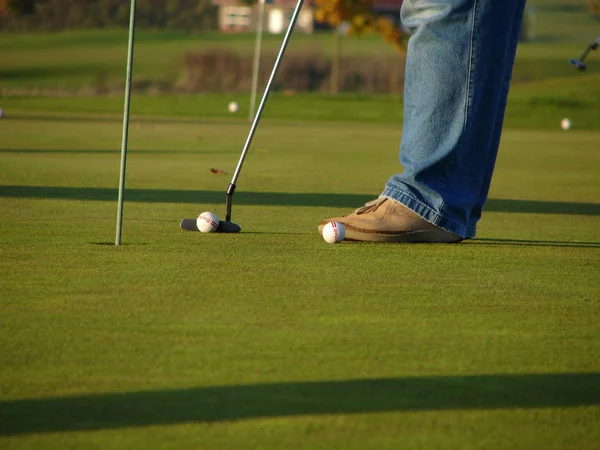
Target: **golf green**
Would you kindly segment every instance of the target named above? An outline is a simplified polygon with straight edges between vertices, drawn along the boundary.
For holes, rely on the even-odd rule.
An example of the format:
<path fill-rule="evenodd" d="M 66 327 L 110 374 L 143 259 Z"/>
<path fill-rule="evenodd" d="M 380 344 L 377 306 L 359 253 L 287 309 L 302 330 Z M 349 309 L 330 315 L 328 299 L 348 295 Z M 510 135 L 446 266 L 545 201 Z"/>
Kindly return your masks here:
<path fill-rule="evenodd" d="M 506 129 L 489 199 L 475 239 L 454 245 L 326 244 L 315 229 L 321 219 L 346 213 L 378 195 L 387 177 L 398 171 L 400 124 L 265 120 L 258 131 L 240 177 L 233 205 L 233 220 L 243 227 L 236 235 L 189 233 L 178 229 L 179 220 L 209 210 L 224 216 L 225 192 L 249 127 L 241 120 L 133 120 L 131 127 L 126 183 L 122 246 L 114 246 L 121 129 L 118 117 L 39 115 L 8 117 L 0 122 L 0 278 L 0 447 L 5 448 L 343 449 L 454 448 L 594 449 L 600 441 L 600 174 L 599 131 Z M 229 174 L 211 174 L 212 167 Z"/>

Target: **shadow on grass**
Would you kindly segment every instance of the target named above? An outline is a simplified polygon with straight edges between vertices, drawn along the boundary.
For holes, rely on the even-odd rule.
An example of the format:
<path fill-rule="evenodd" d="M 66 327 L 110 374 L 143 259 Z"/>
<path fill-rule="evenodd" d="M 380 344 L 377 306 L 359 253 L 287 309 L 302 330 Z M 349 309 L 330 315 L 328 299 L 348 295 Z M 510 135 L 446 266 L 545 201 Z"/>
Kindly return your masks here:
<path fill-rule="evenodd" d="M 246 205 L 328 207 L 355 208 L 373 199 L 378 195 L 322 193 L 247 192 L 238 190 L 234 197 L 234 203 Z M 489 199 L 484 209 L 488 212 L 589 215 L 596 216 L 600 215 L 600 203 L 556 202 L 529 200 L 497 199 Z M 9 186 L 0 186 L 0 197 L 62 199 L 108 201 L 117 201 L 118 190 L 114 188 L 36 186 Z M 198 204 L 201 205 L 224 204 L 226 195 L 225 190 L 229 178 L 224 177 L 224 191 L 153 189 L 126 189 L 124 196 L 125 201 L 136 202 Z"/>
<path fill-rule="evenodd" d="M 582 248 L 600 248 L 600 242 L 585 242 L 563 241 L 550 241 L 511 239 L 480 238 L 479 238 L 475 238 L 465 241 L 469 243 L 502 246 L 524 246 L 547 247 L 559 247 Z"/>
<path fill-rule="evenodd" d="M 58 113 L 50 111 L 46 113 L 24 113 L 19 111 L 7 116 L 2 120 L 36 121 L 81 122 L 122 123 L 123 119 L 122 112 L 117 109 L 123 105 L 115 102 L 115 106 L 114 110 L 102 112 L 94 111 L 79 113 L 65 112 Z M 155 125 L 166 124 L 192 124 L 225 125 L 238 126 L 242 125 L 247 126 L 247 119 L 242 119 L 237 117 L 217 118 L 213 116 L 191 117 L 183 115 L 180 116 L 176 115 L 172 116 L 140 115 L 133 114 L 131 118 L 130 129 L 138 129 L 138 127 L 150 129 Z M 70 153 L 75 152 L 78 150 L 64 149 L 62 153 Z M 46 150 L 31 149 L 30 152 L 42 152 Z M 0 152 L 12 151 L 10 149 L 0 150 Z M 18 151 L 24 152 L 29 150 L 28 149 Z"/>
<path fill-rule="evenodd" d="M 256 418 L 290 417 L 300 415 L 345 414 L 404 411 L 475 410 L 527 408 L 558 408 L 600 405 L 600 373 L 582 373 L 578 374 L 540 374 L 418 377 L 311 382 L 274 383 L 239 386 L 222 386 L 139 392 L 130 392 L 7 401 L 0 402 L 0 435 L 10 435 L 108 429 L 128 427 L 204 422 L 231 421 Z"/>
<path fill-rule="evenodd" d="M 105 241 L 101 242 L 91 242 L 89 243 L 93 245 L 104 246 L 115 246 L 115 242 Z M 148 242 L 140 242 L 136 243 L 122 243 L 119 245 L 124 246 L 135 246 L 150 245 L 150 243 Z"/>
<path fill-rule="evenodd" d="M 82 149 L 65 151 L 60 149 L 46 149 L 42 150 L 32 149 L 0 149 L 0 153 L 13 154 L 38 154 L 42 155 L 59 154 L 66 154 L 77 155 L 81 154 L 86 155 L 90 154 L 107 155 L 119 155 L 122 151 L 116 148 L 114 149 Z M 232 153 L 237 154 L 239 150 L 226 150 L 222 149 L 216 150 L 196 149 L 185 150 L 179 149 L 137 150 L 138 149 L 128 151 L 128 155 L 135 154 L 167 155 L 186 154 L 216 154 L 223 155 Z M 196 140 L 201 141 L 201 136 Z"/>
<path fill-rule="evenodd" d="M 102 70 L 102 66 L 98 65 L 73 65 L 57 66 L 39 66 L 11 69 L 0 69 L 0 79 L 9 80 L 15 79 L 22 80 L 50 78 L 58 78 L 66 76 L 85 75 L 95 75 Z"/>

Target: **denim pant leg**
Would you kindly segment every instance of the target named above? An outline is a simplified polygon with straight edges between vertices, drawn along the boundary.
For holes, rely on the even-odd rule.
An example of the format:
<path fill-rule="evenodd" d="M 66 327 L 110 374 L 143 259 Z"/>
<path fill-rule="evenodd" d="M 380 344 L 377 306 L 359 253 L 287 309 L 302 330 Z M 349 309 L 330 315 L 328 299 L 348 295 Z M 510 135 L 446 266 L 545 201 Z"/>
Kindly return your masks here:
<path fill-rule="evenodd" d="M 471 212 L 470 219 L 470 228 L 472 228 L 474 236 L 476 224 L 481 217 L 483 207 L 487 199 L 496 160 L 497 152 L 500 142 L 506 106 L 513 70 L 514 54 L 508 51 L 505 57 L 513 59 L 505 61 L 505 70 L 504 77 L 502 81 L 500 103 L 497 112 L 495 127 L 492 137 L 491 143 L 492 149 L 488 154 L 488 159 L 486 168 L 483 173 L 487 176 L 482 184 L 478 199 Z M 518 41 L 523 18 L 523 8 L 516 8 L 508 43 L 509 48 L 516 48 Z"/>
<path fill-rule="evenodd" d="M 445 230 L 467 238 L 475 235 L 475 225 L 480 215 L 482 197 L 487 197 L 497 151 L 520 23 L 524 9 L 525 0 L 405 0 L 402 7 L 403 22 L 414 31 L 409 41 L 406 64 L 404 125 L 399 159 L 405 171 L 390 177 L 382 195 L 400 202 L 430 222 Z"/>

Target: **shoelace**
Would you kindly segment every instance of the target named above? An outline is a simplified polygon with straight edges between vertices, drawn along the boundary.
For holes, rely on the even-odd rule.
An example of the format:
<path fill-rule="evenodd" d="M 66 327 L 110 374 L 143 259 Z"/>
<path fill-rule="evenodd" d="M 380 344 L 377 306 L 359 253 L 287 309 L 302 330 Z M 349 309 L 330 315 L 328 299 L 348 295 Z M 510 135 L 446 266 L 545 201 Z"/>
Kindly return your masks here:
<path fill-rule="evenodd" d="M 355 210 L 355 214 L 363 214 L 372 211 L 376 210 L 379 206 L 387 200 L 389 200 L 385 197 L 381 196 L 376 199 L 368 202 L 363 206 Z"/>

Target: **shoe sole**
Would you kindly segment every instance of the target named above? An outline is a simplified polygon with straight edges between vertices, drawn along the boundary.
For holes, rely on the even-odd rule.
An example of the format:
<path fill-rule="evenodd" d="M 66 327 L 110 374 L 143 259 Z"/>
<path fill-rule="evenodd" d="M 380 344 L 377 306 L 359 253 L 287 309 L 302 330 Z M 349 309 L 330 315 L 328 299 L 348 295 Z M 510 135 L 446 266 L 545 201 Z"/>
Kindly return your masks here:
<path fill-rule="evenodd" d="M 461 237 L 442 230 L 423 230 L 411 232 L 399 233 L 379 233 L 363 232 L 345 227 L 345 236 L 344 240 L 350 241 L 369 242 L 388 242 L 411 243 L 457 243 L 463 240 Z M 322 234 L 322 230 L 325 225 L 323 224 L 318 227 L 320 233 Z"/>

